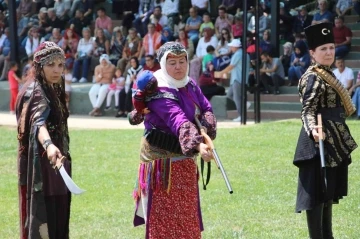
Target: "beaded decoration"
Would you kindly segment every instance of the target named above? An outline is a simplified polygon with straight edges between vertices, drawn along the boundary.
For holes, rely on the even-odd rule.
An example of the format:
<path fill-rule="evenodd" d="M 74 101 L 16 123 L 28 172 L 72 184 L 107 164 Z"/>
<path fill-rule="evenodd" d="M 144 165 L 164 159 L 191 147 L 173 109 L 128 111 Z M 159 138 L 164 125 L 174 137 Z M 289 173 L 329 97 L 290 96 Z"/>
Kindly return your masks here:
<path fill-rule="evenodd" d="M 187 52 L 185 48 L 181 43 L 177 42 L 168 42 L 164 44 L 163 44 L 158 51 L 158 62 L 161 62 L 161 58 L 163 57 L 166 52 L 170 51 L 169 54 L 177 56 L 187 56 Z"/>
<path fill-rule="evenodd" d="M 46 42 L 41 43 L 37 49 L 34 55 L 34 63 L 38 64 L 42 66 L 48 64 L 56 59 L 60 59 L 61 61 L 65 63 L 65 55 L 63 49 L 59 47 L 56 43 L 48 41 L 44 41 Z"/>

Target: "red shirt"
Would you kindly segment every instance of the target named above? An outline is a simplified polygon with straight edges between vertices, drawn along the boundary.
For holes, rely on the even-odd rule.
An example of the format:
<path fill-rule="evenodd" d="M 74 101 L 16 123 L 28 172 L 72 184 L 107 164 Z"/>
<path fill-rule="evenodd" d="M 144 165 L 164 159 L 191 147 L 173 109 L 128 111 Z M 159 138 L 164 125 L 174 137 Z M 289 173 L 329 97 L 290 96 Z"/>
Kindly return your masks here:
<path fill-rule="evenodd" d="M 13 70 L 9 70 L 8 74 L 8 78 L 10 89 L 10 90 L 13 89 L 18 89 L 18 82 L 15 77 L 16 74 L 15 73 Z"/>
<path fill-rule="evenodd" d="M 143 70 L 148 70 L 152 72 L 154 72 L 160 69 L 160 64 L 155 62 L 154 66 L 151 68 L 150 68 L 145 64 L 143 68 Z"/>
<path fill-rule="evenodd" d="M 340 28 L 334 27 L 333 30 L 334 40 L 336 44 L 339 44 L 345 41 L 346 41 L 346 37 L 352 37 L 352 32 L 348 27 L 344 26 Z"/>

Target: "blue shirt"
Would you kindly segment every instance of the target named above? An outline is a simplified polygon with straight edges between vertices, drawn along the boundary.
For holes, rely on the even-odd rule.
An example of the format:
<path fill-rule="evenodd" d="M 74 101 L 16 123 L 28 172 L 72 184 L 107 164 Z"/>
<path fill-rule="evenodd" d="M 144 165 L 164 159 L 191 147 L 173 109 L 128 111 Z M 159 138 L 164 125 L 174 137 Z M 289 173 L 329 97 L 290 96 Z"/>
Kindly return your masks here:
<path fill-rule="evenodd" d="M 199 16 L 198 15 L 195 19 L 191 17 L 188 18 L 186 22 L 187 25 L 192 26 L 200 25 L 202 22 L 202 18 Z M 188 35 L 199 34 L 199 30 L 190 30 L 188 33 L 190 34 Z"/>
<path fill-rule="evenodd" d="M 313 18 L 314 21 L 320 21 L 326 19 L 330 22 L 332 22 L 333 18 L 333 16 L 331 12 L 329 11 L 324 12 L 321 16 L 320 12 L 316 13 Z"/>
<path fill-rule="evenodd" d="M 230 65 L 234 66 L 234 67 L 231 71 L 230 85 L 232 85 L 236 79 L 240 84 L 242 81 L 242 57 L 243 51 L 240 47 L 232 56 L 231 58 Z M 248 54 L 246 54 L 247 61 L 246 66 L 247 66 L 246 71 L 246 83 L 247 81 L 247 76 L 249 75 L 250 65 L 250 58 Z"/>
<path fill-rule="evenodd" d="M 9 55 L 10 51 L 11 42 L 9 38 L 7 37 L 4 41 L 2 47 L 2 55 L 7 56 Z"/>

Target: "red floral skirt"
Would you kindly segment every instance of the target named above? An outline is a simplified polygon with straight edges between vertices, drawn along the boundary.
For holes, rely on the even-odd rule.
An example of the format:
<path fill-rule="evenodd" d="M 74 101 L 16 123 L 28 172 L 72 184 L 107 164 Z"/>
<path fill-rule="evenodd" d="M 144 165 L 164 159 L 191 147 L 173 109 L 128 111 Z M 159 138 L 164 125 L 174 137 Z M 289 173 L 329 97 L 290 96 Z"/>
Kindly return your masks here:
<path fill-rule="evenodd" d="M 193 238 L 191 239 L 201 238 L 202 225 L 199 198 L 198 184 L 197 167 L 193 159 L 186 159 L 177 161 L 171 163 L 171 175 L 170 181 L 171 183 L 169 193 L 165 190 L 156 190 L 152 192 L 149 208 L 149 219 L 147 225 L 148 238 L 155 239 L 166 239 L 186 239 Z"/>

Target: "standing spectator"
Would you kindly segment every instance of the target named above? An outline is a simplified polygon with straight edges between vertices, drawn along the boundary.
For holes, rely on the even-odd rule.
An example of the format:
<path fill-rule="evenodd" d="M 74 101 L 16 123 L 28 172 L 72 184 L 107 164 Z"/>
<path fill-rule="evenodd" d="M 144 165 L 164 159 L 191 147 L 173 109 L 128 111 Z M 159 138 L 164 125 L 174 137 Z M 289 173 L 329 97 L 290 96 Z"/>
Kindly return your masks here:
<path fill-rule="evenodd" d="M 112 20 L 108 15 L 107 17 L 106 12 L 104 8 L 102 7 L 97 10 L 97 14 L 98 16 L 95 21 L 95 27 L 94 34 L 96 37 L 98 30 L 99 29 L 103 29 L 106 38 L 110 40 L 112 35 Z"/>
<path fill-rule="evenodd" d="M 62 46 L 61 46 L 64 51 L 65 55 L 65 64 L 67 69 L 70 70 L 73 68 L 74 60 L 75 62 L 75 57 L 77 52 L 77 48 L 79 43 L 79 38 L 75 32 L 71 29 L 70 28 L 66 30 L 62 41 Z"/>
<path fill-rule="evenodd" d="M 207 54 L 203 57 L 202 62 L 202 72 L 206 71 L 207 65 L 210 61 L 212 63 L 214 59 L 215 52 L 215 48 L 211 45 L 210 45 L 206 47 Z"/>
<path fill-rule="evenodd" d="M 177 41 L 181 43 L 185 48 L 188 54 L 188 58 L 189 63 L 193 58 L 194 54 L 194 46 L 192 40 L 190 40 L 187 36 L 187 34 L 185 30 L 184 29 L 180 29 Z"/>
<path fill-rule="evenodd" d="M 188 36 L 193 42 L 194 46 L 197 46 L 197 43 L 199 39 L 199 32 L 200 26 L 202 22 L 202 18 L 197 14 L 197 9 L 193 7 L 191 9 L 190 7 L 189 13 L 190 15 L 186 22 L 185 31 L 187 32 Z"/>
<path fill-rule="evenodd" d="M 73 70 L 73 77 L 72 82 L 74 83 L 78 82 L 79 77 L 81 76 L 80 83 L 84 83 L 87 82 L 87 78 L 92 55 L 94 50 L 94 41 L 90 34 L 90 29 L 88 28 L 84 28 L 82 32 L 83 37 L 79 42 L 77 49 L 77 53 L 75 55 L 75 60 Z"/>
<path fill-rule="evenodd" d="M 288 72 L 288 77 L 290 82 L 289 86 L 293 86 L 298 85 L 298 81 L 308 68 L 310 66 L 311 60 L 306 44 L 304 41 L 300 40 L 295 43 L 294 52 L 291 57 L 290 65 L 291 65 Z"/>
<path fill-rule="evenodd" d="M 138 59 L 136 57 L 132 57 L 130 60 L 130 65 L 132 66 L 128 69 L 125 83 L 125 87 L 120 91 L 120 95 L 119 100 L 120 100 L 119 105 L 119 110 L 115 116 L 116 117 L 127 117 L 128 112 L 129 112 L 133 109 L 132 102 L 132 91 L 133 85 L 136 81 L 136 79 L 137 75 L 141 72 L 143 68 L 142 67 L 139 63 Z"/>
<path fill-rule="evenodd" d="M 231 31 L 232 27 L 233 20 L 233 16 L 229 14 L 226 12 L 226 8 L 224 5 L 220 5 L 218 8 L 218 17 L 216 18 L 215 25 L 215 32 L 218 38 L 220 39 L 221 35 L 221 31 L 225 28 Z"/>
<path fill-rule="evenodd" d="M 69 14 L 71 6 L 71 0 L 55 0 L 54 9 L 55 9 L 55 13 L 58 19 L 65 25 L 66 25 L 68 20 L 69 20 Z"/>
<path fill-rule="evenodd" d="M 18 95 L 19 83 L 21 83 L 21 79 L 16 75 L 16 71 L 18 70 L 18 66 L 16 62 L 10 62 L 9 67 L 8 77 L 10 93 L 10 114 L 15 114 L 15 106 L 17 95 Z"/>
<path fill-rule="evenodd" d="M 100 108 L 104 101 L 108 92 L 108 89 L 111 83 L 114 76 L 115 70 L 115 66 L 110 62 L 109 57 L 107 54 L 102 54 L 100 57 L 100 63 L 95 69 L 95 82 L 91 88 L 89 92 L 89 96 L 91 103 L 93 107 L 93 110 L 89 112 L 90 117 L 91 116 L 101 116 L 102 114 L 100 110 Z"/>
<path fill-rule="evenodd" d="M 109 58 L 112 63 L 112 64 L 116 65 L 119 60 L 122 56 L 122 55 L 126 41 L 126 39 L 123 35 L 122 30 L 121 32 L 121 27 L 115 27 L 113 31 L 113 32 L 110 45 L 110 54 Z"/>
<path fill-rule="evenodd" d="M 332 22 L 333 20 L 333 16 L 331 12 L 329 11 L 328 10 L 328 2 L 325 0 L 320 0 L 318 1 L 319 7 L 319 12 L 315 14 L 313 18 L 312 25 L 321 23 L 326 22 Z"/>
<path fill-rule="evenodd" d="M 155 27 L 154 24 L 150 23 L 148 25 L 148 33 L 144 36 L 142 44 L 142 47 L 139 56 L 140 64 L 144 66 L 145 62 L 144 56 L 147 55 L 155 55 L 155 54 L 160 47 L 161 45 L 161 35 L 160 33 L 155 31 Z"/>
<path fill-rule="evenodd" d="M 139 37 L 135 28 L 130 28 L 128 32 L 129 32 L 129 34 L 126 40 L 125 46 L 123 50 L 122 57 L 117 63 L 117 68 L 119 68 L 125 75 L 130 66 L 130 59 L 133 57 L 138 58 L 140 54 L 142 43 L 141 45 L 141 40 Z"/>
<path fill-rule="evenodd" d="M 337 10 L 335 10 L 338 16 L 343 16 L 347 14 L 350 14 L 352 9 L 353 9 L 353 0 L 337 0 L 336 9 Z"/>
<path fill-rule="evenodd" d="M 283 53 L 280 57 L 280 59 L 284 68 L 285 76 L 288 76 L 288 71 L 290 67 L 292 52 L 293 54 L 293 44 L 290 42 L 286 42 L 283 46 Z"/>
<path fill-rule="evenodd" d="M 145 60 L 145 64 L 143 68 L 143 70 L 148 70 L 152 72 L 154 72 L 160 69 L 160 65 L 159 63 L 155 61 L 155 59 L 153 55 L 146 55 Z"/>
<path fill-rule="evenodd" d="M 77 9 L 76 12 L 75 17 L 73 18 L 69 21 L 70 25 L 70 28 L 74 30 L 76 34 L 80 36 L 82 33 L 82 29 L 89 26 L 90 25 L 90 21 L 88 18 L 84 17 L 84 13 L 82 9 Z"/>
<path fill-rule="evenodd" d="M 32 27 L 29 31 L 27 40 L 26 41 L 25 49 L 26 51 L 27 56 L 30 56 L 34 54 L 40 43 L 40 39 L 38 30 L 36 27 Z"/>
<path fill-rule="evenodd" d="M 193 8 L 197 8 L 197 12 L 199 16 L 201 16 L 206 12 L 208 11 L 209 0 L 191 0 L 191 3 Z"/>
<path fill-rule="evenodd" d="M 280 86 L 284 85 L 285 81 L 284 76 L 285 78 L 285 74 L 283 66 L 279 58 L 273 58 L 270 54 L 266 52 L 262 52 L 261 55 L 261 60 L 263 64 L 263 66 L 260 70 L 261 77 L 260 75 L 260 77 L 265 89 L 264 94 L 269 94 L 270 90 L 269 85 L 273 85 L 274 87 L 274 93 L 275 95 L 280 94 L 279 87 Z"/>
<path fill-rule="evenodd" d="M 303 33 L 305 28 L 311 25 L 313 17 L 309 15 L 308 14 L 307 10 L 305 6 L 301 6 L 299 10 L 299 11 L 298 15 L 294 18 L 293 33 Z"/>
<path fill-rule="evenodd" d="M 354 80 L 354 74 L 352 69 L 345 66 L 345 63 L 343 58 L 337 57 L 335 63 L 336 69 L 332 71 L 336 77 L 342 84 L 345 89 L 349 90 L 352 88 Z"/>
<path fill-rule="evenodd" d="M 335 48 L 335 55 L 336 57 L 340 57 L 342 58 L 349 53 L 351 46 L 352 35 L 352 31 L 346 26 L 344 24 L 344 18 L 342 17 L 336 17 L 335 22 L 335 26 L 333 29 L 336 50 Z"/>
<path fill-rule="evenodd" d="M 240 116 L 232 120 L 236 122 L 241 122 L 241 83 L 243 79 L 242 72 L 245 69 L 247 77 L 249 74 L 250 58 L 248 54 L 247 54 L 246 59 L 247 63 L 246 64 L 247 68 L 242 70 L 242 55 L 247 53 L 241 47 L 241 43 L 239 39 L 233 39 L 228 45 L 233 53 L 231 60 L 230 65 L 223 70 L 219 72 L 220 76 L 231 72 L 230 83 L 230 87 L 227 93 L 227 97 L 234 101 L 236 106 L 237 111 Z M 250 106 L 248 102 L 247 107 Z"/>

